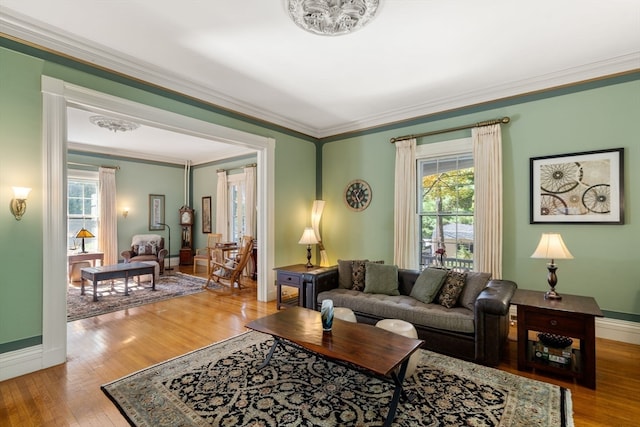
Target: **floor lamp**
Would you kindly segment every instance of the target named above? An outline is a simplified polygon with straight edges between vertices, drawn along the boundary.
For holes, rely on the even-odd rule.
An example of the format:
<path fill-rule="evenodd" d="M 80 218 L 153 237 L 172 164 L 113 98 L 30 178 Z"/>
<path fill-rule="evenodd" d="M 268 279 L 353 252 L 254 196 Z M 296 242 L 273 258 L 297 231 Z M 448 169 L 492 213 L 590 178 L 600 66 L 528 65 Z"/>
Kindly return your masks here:
<path fill-rule="evenodd" d="M 169 225 L 165 223 L 158 223 L 155 225 L 159 225 L 166 226 L 168 229 L 168 267 L 165 268 L 165 270 L 173 270 L 173 268 L 171 266 L 171 261 L 170 254 L 171 244 L 170 246 L 171 240 L 171 230 Z"/>

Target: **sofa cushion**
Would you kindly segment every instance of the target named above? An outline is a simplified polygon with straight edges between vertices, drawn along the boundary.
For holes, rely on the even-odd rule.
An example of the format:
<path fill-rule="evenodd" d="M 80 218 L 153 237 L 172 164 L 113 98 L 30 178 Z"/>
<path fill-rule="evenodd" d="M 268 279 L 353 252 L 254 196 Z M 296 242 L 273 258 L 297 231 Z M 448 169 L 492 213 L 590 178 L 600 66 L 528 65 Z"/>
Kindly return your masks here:
<path fill-rule="evenodd" d="M 424 268 L 416 280 L 414 285 L 411 291 L 410 296 L 426 304 L 431 303 L 443 285 L 447 276 L 447 271 L 442 269 L 428 268 Z"/>
<path fill-rule="evenodd" d="M 451 270 L 448 271 L 446 279 L 438 295 L 438 303 L 447 308 L 451 308 L 454 307 L 461 293 L 466 281 L 466 272 L 460 272 Z"/>
<path fill-rule="evenodd" d="M 389 295 L 400 295 L 398 288 L 398 269 L 397 265 L 387 265 L 369 262 L 365 264 L 365 280 L 364 293 L 373 293 Z"/>
<path fill-rule="evenodd" d="M 475 301 L 480 293 L 486 286 L 491 277 L 491 273 L 468 271 L 466 278 L 466 282 L 458 301 L 458 305 L 469 309 L 470 310 L 474 310 Z"/>
<path fill-rule="evenodd" d="M 456 332 L 467 333 L 474 333 L 474 312 L 462 307 L 447 308 L 435 303 L 427 304 L 405 295 L 392 296 L 380 294 L 372 294 L 343 289 L 333 289 L 318 294 L 318 303 L 325 299 L 332 299 L 335 307 L 344 307 L 353 310 L 355 314 L 362 313 L 382 319 L 388 318 L 404 320 L 415 325 Z"/>

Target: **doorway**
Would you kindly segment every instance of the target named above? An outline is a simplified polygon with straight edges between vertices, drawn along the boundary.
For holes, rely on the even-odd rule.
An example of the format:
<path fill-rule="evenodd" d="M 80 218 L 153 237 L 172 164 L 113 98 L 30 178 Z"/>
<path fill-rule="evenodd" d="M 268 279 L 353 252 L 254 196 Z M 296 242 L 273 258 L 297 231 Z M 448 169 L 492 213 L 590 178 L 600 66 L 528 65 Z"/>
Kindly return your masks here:
<path fill-rule="evenodd" d="M 43 305 L 43 337 L 41 367 L 48 367 L 66 361 L 66 251 L 59 250 L 66 245 L 66 180 L 67 127 L 66 112 L 68 107 L 91 108 L 100 111 L 109 111 L 167 126 L 181 131 L 252 148 L 256 151 L 258 168 L 257 181 L 257 208 L 259 213 L 257 223 L 257 237 L 260 246 L 258 252 L 258 300 L 263 301 L 271 300 L 273 291 L 267 284 L 273 282 L 274 250 L 273 214 L 274 202 L 274 168 L 275 140 L 184 116 L 164 110 L 115 97 L 64 82 L 47 76 L 42 76 L 43 107 L 43 166 L 44 170 L 43 201 L 43 217 L 47 232 L 43 237 L 43 300 L 48 302 Z"/>

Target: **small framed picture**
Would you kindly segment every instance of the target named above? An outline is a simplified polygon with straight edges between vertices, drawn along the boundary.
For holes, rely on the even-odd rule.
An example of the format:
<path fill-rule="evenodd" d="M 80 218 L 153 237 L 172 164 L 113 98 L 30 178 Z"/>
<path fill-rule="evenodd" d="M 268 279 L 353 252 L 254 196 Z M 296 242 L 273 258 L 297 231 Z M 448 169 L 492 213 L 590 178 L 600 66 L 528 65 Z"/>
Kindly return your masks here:
<path fill-rule="evenodd" d="M 211 196 L 202 197 L 202 232 L 207 234 L 212 233 L 211 218 Z"/>
<path fill-rule="evenodd" d="M 624 148 L 593 151 L 530 158 L 530 190 L 531 200 L 530 223 L 624 224 L 623 193 L 623 164 Z"/>
<path fill-rule="evenodd" d="M 149 230 L 165 230 L 165 196 L 163 195 L 149 194 Z"/>

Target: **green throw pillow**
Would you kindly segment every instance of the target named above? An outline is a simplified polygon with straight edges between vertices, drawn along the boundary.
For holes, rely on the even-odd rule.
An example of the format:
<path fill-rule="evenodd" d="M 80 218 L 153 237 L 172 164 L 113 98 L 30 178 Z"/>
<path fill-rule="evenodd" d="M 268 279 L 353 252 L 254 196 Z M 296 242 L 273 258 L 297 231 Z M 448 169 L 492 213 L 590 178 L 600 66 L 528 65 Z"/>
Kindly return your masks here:
<path fill-rule="evenodd" d="M 424 303 L 428 304 L 432 302 L 445 281 L 447 274 L 447 270 L 432 268 L 426 268 L 419 275 L 411 291 L 410 296 Z"/>
<path fill-rule="evenodd" d="M 366 293 L 390 295 L 400 295 L 398 288 L 398 269 L 397 265 L 388 265 L 368 262 L 364 265 L 366 270 L 365 277 L 365 283 L 364 292 Z"/>

